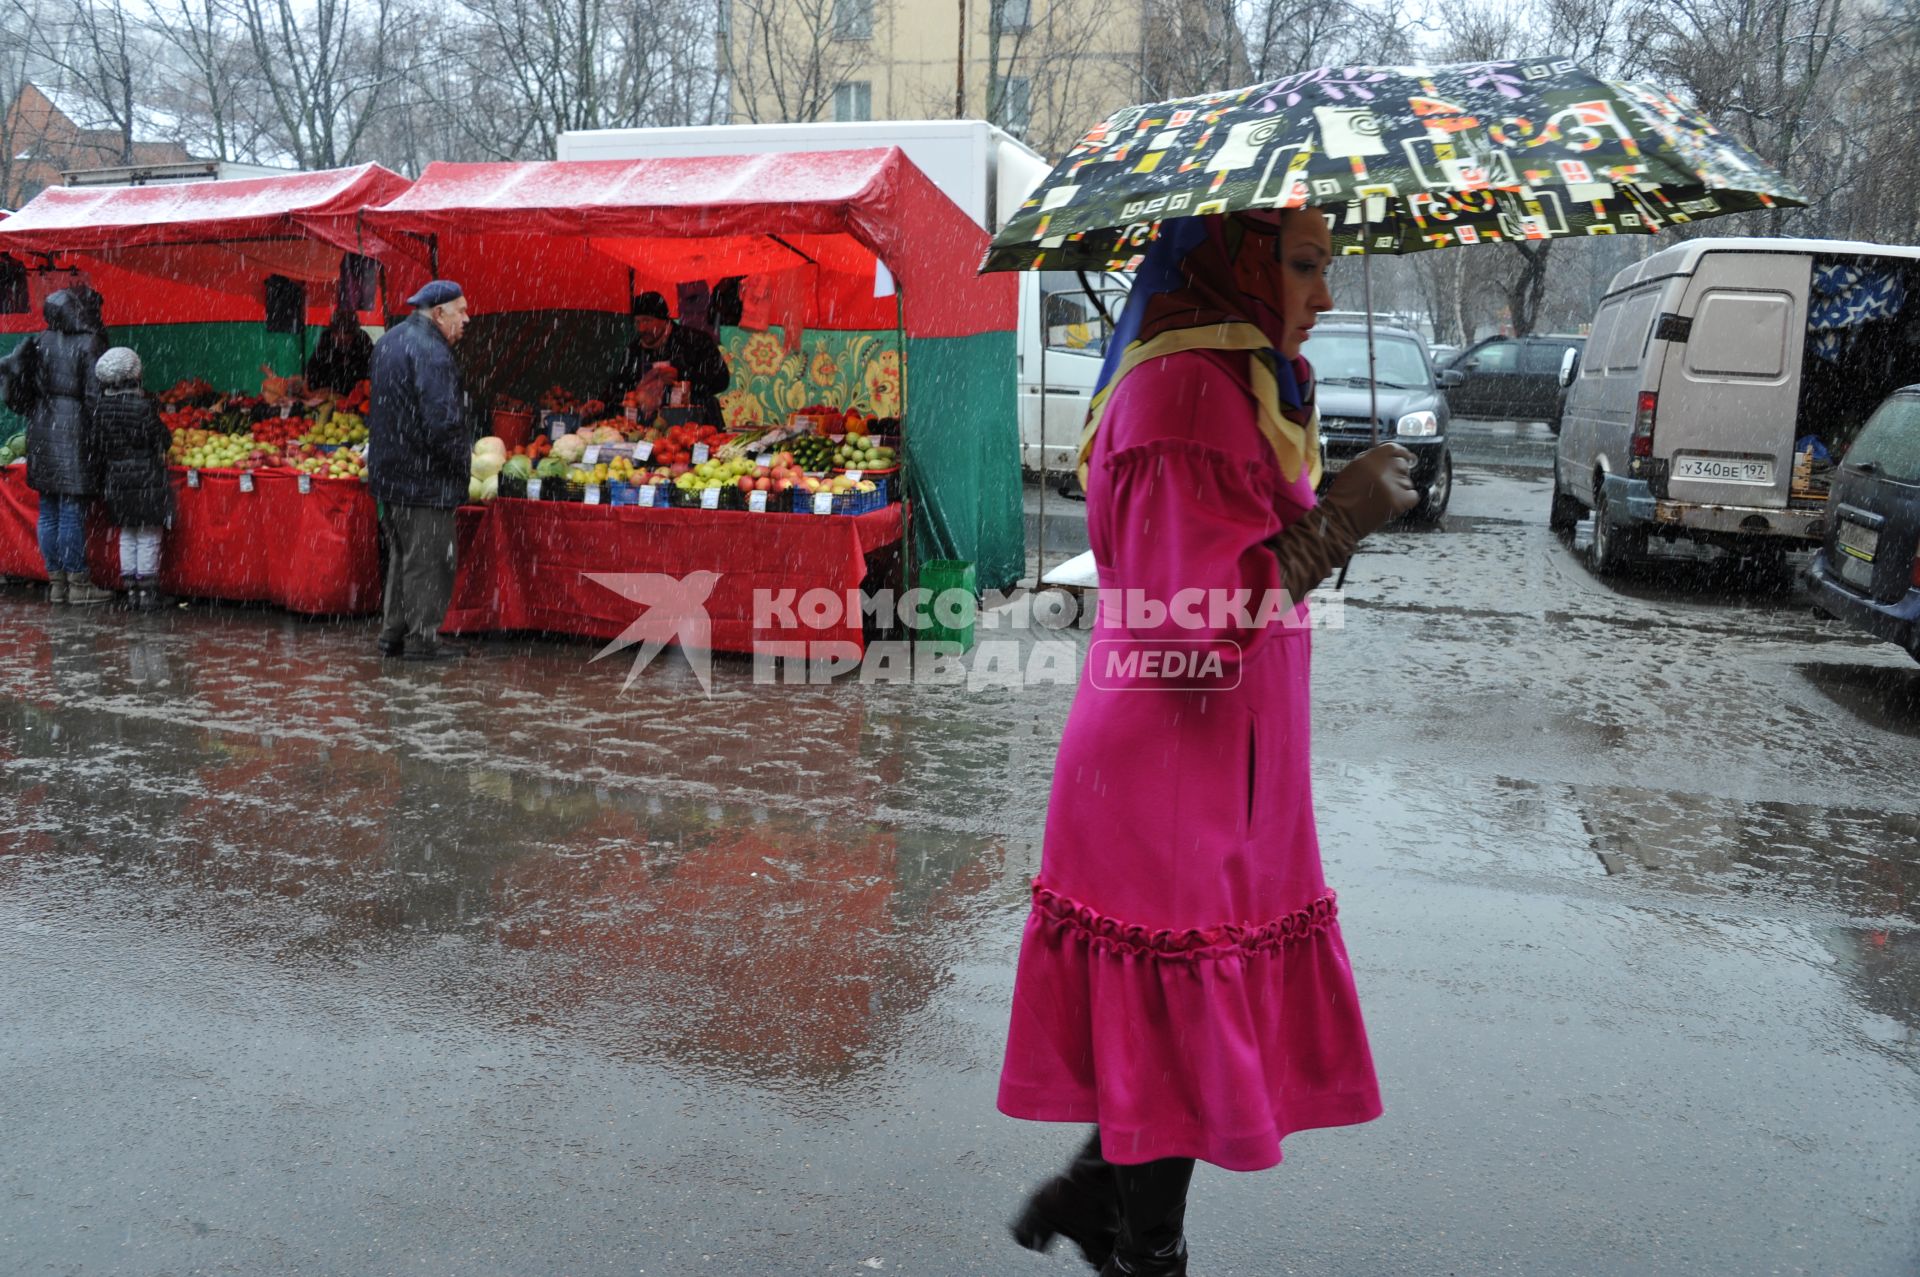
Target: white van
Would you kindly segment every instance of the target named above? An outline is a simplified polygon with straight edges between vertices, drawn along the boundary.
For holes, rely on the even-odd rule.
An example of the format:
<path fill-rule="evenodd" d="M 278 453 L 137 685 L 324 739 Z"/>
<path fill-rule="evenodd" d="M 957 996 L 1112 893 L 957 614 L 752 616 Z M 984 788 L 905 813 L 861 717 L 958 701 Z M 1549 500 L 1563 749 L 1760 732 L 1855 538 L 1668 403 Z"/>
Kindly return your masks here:
<path fill-rule="evenodd" d="M 1920 248 L 1806 239 L 1703 238 L 1676 244 L 1617 274 L 1596 314 L 1583 356 L 1563 372 L 1568 396 L 1557 448 L 1550 525 L 1563 532 L 1594 510 L 1593 565 L 1602 574 L 1616 571 L 1643 551 L 1650 536 L 1690 538 L 1774 563 L 1790 548 L 1811 548 L 1822 539 L 1828 513 L 1824 485 L 1804 471 L 1795 483 L 1795 442 L 1811 434 L 1834 461 L 1880 400 L 1898 386 L 1920 380 Z"/>
<path fill-rule="evenodd" d="M 620 129 L 564 132 L 557 141 L 557 160 L 597 160 L 828 151 L 896 146 L 991 236 L 1012 217 L 1052 168 L 1048 161 L 1014 137 L 987 122 L 931 120 Z M 1024 272 L 1020 274 L 1018 368 L 1023 469 L 1040 470 L 1044 466 L 1053 472 L 1071 471 L 1077 463 L 1080 433 L 1104 352 L 1104 327 L 1074 272 Z M 1129 280 L 1121 276 L 1088 277 L 1116 319 Z"/>

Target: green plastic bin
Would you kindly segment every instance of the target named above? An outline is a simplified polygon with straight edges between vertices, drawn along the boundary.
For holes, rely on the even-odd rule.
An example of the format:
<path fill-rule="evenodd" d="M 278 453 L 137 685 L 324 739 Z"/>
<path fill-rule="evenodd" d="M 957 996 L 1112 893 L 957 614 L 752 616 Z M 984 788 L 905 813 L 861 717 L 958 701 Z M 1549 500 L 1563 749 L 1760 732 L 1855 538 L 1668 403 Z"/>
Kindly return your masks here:
<path fill-rule="evenodd" d="M 975 566 L 971 561 L 949 560 L 930 560 L 921 564 L 918 576 L 918 587 L 927 592 L 926 610 L 930 624 L 918 632 L 919 641 L 957 644 L 963 652 L 973 646 L 978 597 Z M 956 609 L 951 602 L 945 607 L 938 606 L 940 599 L 949 591 L 965 593 L 964 609 Z M 956 619 L 956 610 L 964 613 L 964 621 L 957 625 L 947 623 Z"/>

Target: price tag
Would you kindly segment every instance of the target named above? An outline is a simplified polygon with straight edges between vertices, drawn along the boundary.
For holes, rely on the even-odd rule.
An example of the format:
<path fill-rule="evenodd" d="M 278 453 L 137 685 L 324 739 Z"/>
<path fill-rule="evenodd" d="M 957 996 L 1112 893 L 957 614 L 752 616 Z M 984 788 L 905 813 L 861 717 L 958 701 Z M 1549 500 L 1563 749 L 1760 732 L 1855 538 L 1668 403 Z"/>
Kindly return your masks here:
<path fill-rule="evenodd" d="M 832 505 L 833 495 L 828 492 L 820 492 L 812 494 L 812 512 L 817 515 L 826 515 L 832 513 Z"/>
<path fill-rule="evenodd" d="M 527 497 L 531 500 L 541 500 L 542 480 L 537 478 L 527 480 Z"/>
<path fill-rule="evenodd" d="M 588 505 L 597 505 L 601 503 L 601 489 L 598 484 L 586 486 L 584 496 L 584 503 Z"/>
<path fill-rule="evenodd" d="M 864 474 L 864 470 L 854 469 L 850 469 L 845 472 L 845 477 L 849 480 L 855 483 L 862 481 Z"/>
<path fill-rule="evenodd" d="M 186 476 L 187 487 L 191 489 L 197 489 L 201 486 L 200 481 L 200 475 L 198 469 L 187 469 Z"/>
<path fill-rule="evenodd" d="M 637 423 L 639 418 L 637 406 L 631 405 L 627 405 L 624 410 L 625 419 L 630 423 Z"/>
<path fill-rule="evenodd" d="M 586 448 L 582 460 L 582 464 L 588 466 L 596 465 L 600 458 L 601 449 L 599 445 L 593 445 Z"/>
<path fill-rule="evenodd" d="M 694 464 L 704 463 L 710 459 L 710 446 L 704 443 L 694 444 L 692 451 L 692 460 Z"/>
<path fill-rule="evenodd" d="M 653 484 L 639 487 L 637 504 L 641 507 L 650 508 L 654 507 L 657 489 Z"/>
<path fill-rule="evenodd" d="M 716 510 L 719 504 L 720 488 L 707 488 L 702 490 L 701 497 L 701 508 L 705 510 Z"/>
<path fill-rule="evenodd" d="M 243 471 L 239 477 L 239 492 L 244 493 L 250 493 L 254 491 L 254 480 L 251 472 Z"/>
<path fill-rule="evenodd" d="M 748 508 L 750 512 L 761 513 L 766 512 L 768 493 L 764 490 L 755 490 L 748 493 Z"/>
<path fill-rule="evenodd" d="M 292 414 L 292 406 L 290 402 L 281 404 L 279 412 L 279 415 L 282 420 L 289 418 Z"/>
<path fill-rule="evenodd" d="M 634 460 L 643 462 L 651 459 L 653 448 L 653 442 L 644 440 L 634 444 Z"/>
<path fill-rule="evenodd" d="M 301 473 L 297 480 L 297 489 L 300 495 L 309 495 L 312 490 L 312 476 L 307 473 Z"/>

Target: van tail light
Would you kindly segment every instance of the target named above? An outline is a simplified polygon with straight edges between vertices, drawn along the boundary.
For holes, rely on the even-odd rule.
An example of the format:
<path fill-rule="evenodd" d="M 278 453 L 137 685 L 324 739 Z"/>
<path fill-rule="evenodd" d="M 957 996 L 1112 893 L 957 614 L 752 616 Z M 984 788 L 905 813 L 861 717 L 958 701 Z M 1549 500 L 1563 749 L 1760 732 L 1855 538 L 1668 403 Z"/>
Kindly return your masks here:
<path fill-rule="evenodd" d="M 1657 391 L 1640 391 L 1638 396 L 1631 440 L 1631 455 L 1636 458 L 1650 458 L 1652 454 L 1653 435 L 1657 406 Z"/>

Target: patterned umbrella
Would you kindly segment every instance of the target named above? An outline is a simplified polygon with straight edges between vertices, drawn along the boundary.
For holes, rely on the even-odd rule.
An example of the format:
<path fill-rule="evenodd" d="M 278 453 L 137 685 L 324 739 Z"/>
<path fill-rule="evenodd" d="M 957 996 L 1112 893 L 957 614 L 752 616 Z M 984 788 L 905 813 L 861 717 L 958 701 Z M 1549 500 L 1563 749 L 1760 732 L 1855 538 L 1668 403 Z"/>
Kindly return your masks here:
<path fill-rule="evenodd" d="M 1731 213 L 1804 203 L 1784 179 L 1669 93 L 1633 82 L 1597 78 L 1568 58 L 1416 67 L 1324 67 L 1242 90 L 1126 108 L 1086 133 L 994 240 L 981 270 L 1132 270 L 1165 219 L 1256 209 L 1319 207 L 1330 212 L 1337 252 L 1397 254 L 1444 247 L 1584 235 L 1654 233 L 1667 226 Z"/>

